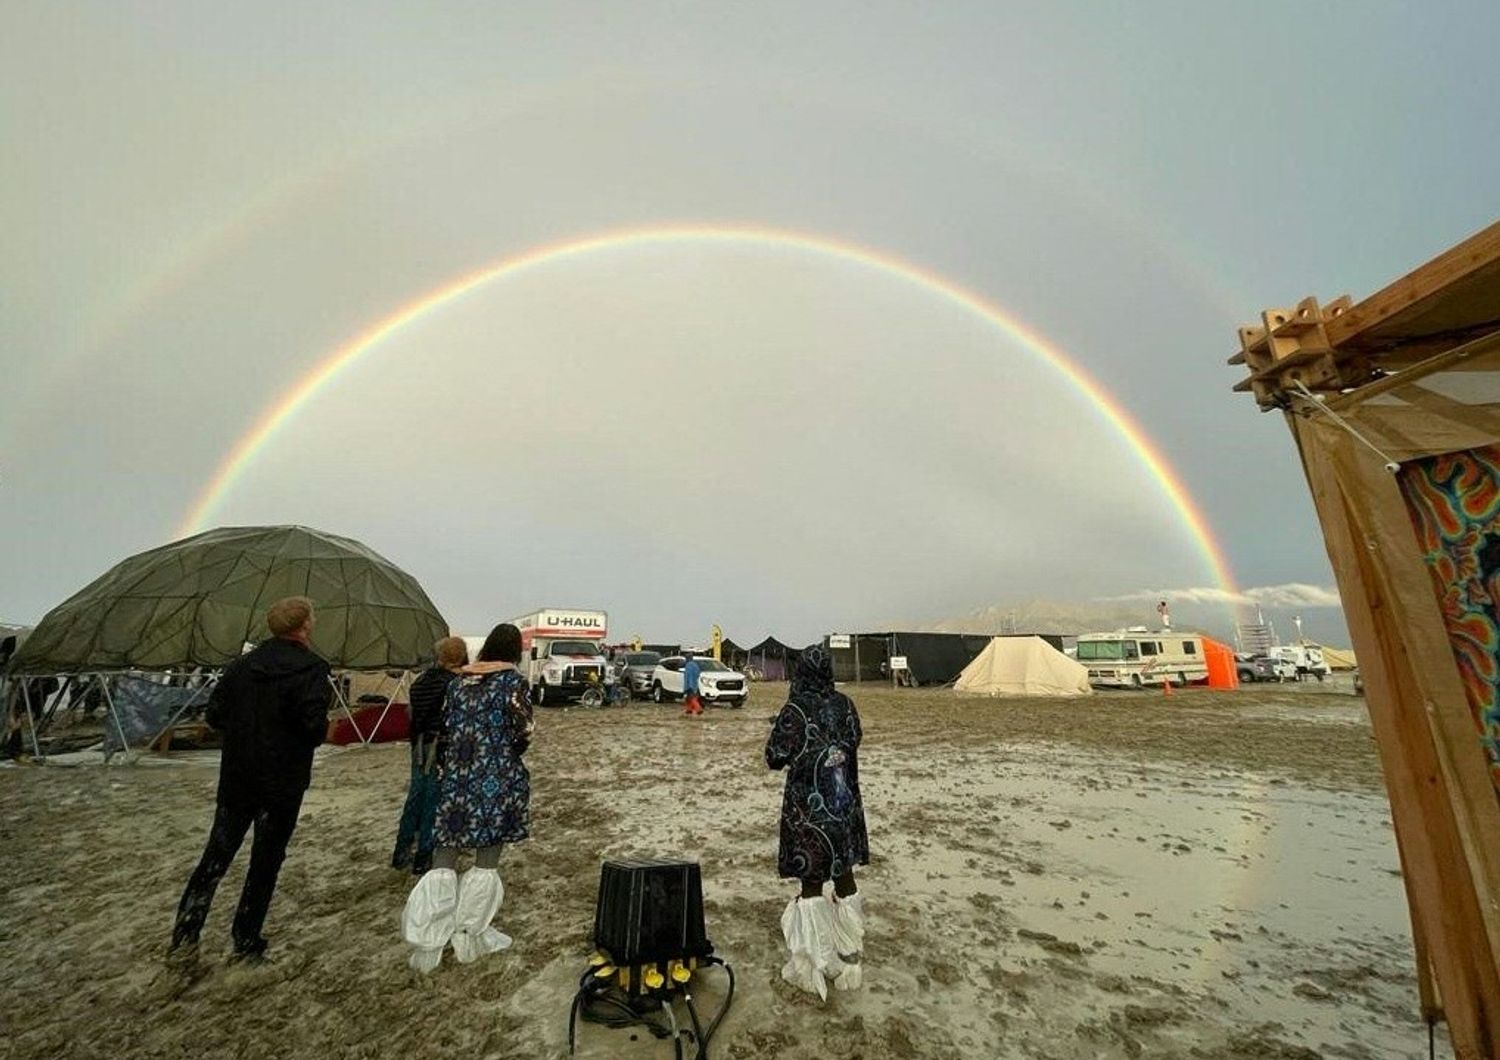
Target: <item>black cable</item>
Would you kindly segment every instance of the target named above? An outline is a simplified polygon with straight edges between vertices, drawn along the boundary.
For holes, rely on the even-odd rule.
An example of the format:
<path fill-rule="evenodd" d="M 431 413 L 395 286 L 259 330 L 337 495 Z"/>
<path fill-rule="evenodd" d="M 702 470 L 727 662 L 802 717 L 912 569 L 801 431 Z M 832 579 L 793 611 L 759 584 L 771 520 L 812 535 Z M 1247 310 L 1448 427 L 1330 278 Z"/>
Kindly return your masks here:
<path fill-rule="evenodd" d="M 706 1059 L 706 1049 L 709 1042 L 720 1026 L 728 1011 L 734 995 L 735 987 L 735 977 L 731 966 L 717 957 L 708 957 L 705 963 L 716 965 L 724 969 L 728 976 L 729 984 L 725 998 L 718 1012 L 712 1020 L 703 1036 L 701 1048 L 705 1051 L 699 1054 Z"/>
<path fill-rule="evenodd" d="M 728 977 L 728 989 L 724 999 L 713 1019 L 705 1029 L 689 992 L 682 990 L 693 1030 L 687 1031 L 675 1026 L 675 1016 L 670 1008 L 672 992 L 661 998 L 661 1003 L 672 1026 L 664 1025 L 659 1015 L 650 1011 L 641 1012 L 613 986 L 598 979 L 593 969 L 584 972 L 570 1008 L 569 1025 L 569 1055 L 575 1051 L 577 1018 L 581 1015 L 584 1021 L 615 1029 L 644 1026 L 656 1039 L 673 1038 L 676 1058 L 683 1060 L 682 1040 L 685 1035 L 696 1043 L 695 1060 L 708 1060 L 708 1045 L 729 1010 L 735 991 L 735 978 L 732 967 L 717 957 L 707 957 L 703 965 L 716 965 L 724 969 Z"/>
<path fill-rule="evenodd" d="M 703 1033 L 696 1007 L 693 1003 L 691 991 L 684 989 L 683 994 L 684 1000 L 698 1044 L 698 1049 L 693 1060 L 708 1060 L 708 1040 Z"/>

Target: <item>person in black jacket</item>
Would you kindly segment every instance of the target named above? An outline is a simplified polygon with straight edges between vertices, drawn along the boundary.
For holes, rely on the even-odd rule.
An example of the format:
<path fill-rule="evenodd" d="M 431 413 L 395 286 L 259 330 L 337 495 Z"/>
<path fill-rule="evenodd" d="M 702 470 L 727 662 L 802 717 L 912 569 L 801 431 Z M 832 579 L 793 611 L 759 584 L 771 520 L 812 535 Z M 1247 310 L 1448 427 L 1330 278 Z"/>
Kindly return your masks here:
<path fill-rule="evenodd" d="M 433 851 L 433 830 L 437 804 L 437 762 L 443 723 L 443 704 L 451 683 L 468 660 L 466 644 L 460 637 L 450 636 L 434 644 L 436 664 L 422 673 L 412 684 L 409 695 L 410 716 L 411 768 L 408 792 L 401 816 L 391 864 L 396 869 L 411 868 L 414 875 L 423 875 L 431 866 Z"/>
<path fill-rule="evenodd" d="M 215 817 L 205 850 L 180 900 L 172 937 L 172 950 L 196 945 L 218 884 L 253 824 L 255 832 L 245 883 L 231 929 L 236 956 L 260 957 L 268 946 L 261 932 L 287 846 L 295 827 L 303 795 L 310 782 L 313 751 L 326 737 L 330 666 L 308 646 L 313 628 L 313 606 L 305 597 L 290 597 L 272 604 L 265 617 L 273 636 L 226 667 L 211 695 L 205 716 L 208 723 L 224 735 Z"/>

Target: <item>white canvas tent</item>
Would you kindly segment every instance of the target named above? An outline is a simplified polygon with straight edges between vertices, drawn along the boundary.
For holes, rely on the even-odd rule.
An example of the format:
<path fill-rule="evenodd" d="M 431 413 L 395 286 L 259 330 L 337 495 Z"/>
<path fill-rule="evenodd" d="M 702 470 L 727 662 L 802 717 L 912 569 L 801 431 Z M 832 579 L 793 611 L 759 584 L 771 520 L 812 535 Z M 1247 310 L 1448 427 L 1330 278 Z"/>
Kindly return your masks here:
<path fill-rule="evenodd" d="M 966 667 L 957 680 L 954 690 L 960 693 L 987 695 L 1084 695 L 1092 694 L 1086 667 L 1069 658 L 1038 637 L 997 637 Z"/>

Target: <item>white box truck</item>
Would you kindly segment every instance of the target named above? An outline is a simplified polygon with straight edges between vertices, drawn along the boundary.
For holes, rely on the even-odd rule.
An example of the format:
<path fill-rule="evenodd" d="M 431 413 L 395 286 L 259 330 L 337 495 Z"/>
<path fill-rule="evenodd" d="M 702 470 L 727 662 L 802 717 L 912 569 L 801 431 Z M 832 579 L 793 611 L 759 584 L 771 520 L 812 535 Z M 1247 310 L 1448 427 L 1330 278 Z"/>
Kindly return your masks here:
<path fill-rule="evenodd" d="M 521 670 L 530 684 L 533 703 L 540 705 L 551 705 L 580 700 L 587 695 L 603 695 L 616 678 L 603 651 L 607 630 L 607 615 L 605 611 L 562 608 L 545 608 L 510 620 L 520 630 L 522 641 Z"/>

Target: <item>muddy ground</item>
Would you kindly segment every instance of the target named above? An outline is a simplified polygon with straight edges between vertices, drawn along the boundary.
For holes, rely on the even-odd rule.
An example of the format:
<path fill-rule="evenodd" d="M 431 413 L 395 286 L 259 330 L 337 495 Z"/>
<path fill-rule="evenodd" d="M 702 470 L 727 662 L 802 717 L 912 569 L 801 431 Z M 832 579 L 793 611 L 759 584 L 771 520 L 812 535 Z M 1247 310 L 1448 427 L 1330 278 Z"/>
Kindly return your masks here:
<path fill-rule="evenodd" d="M 785 686 L 758 685 L 749 707 L 692 720 L 646 704 L 604 711 L 544 710 L 529 761 L 534 780 L 533 840 L 504 854 L 501 927 L 517 939 L 512 951 L 422 977 L 408 970 L 396 920 L 412 880 L 386 866 L 407 772 L 404 746 L 322 750 L 268 924 L 274 959 L 255 966 L 228 963 L 228 924 L 243 872 L 243 857 L 222 886 L 196 968 L 170 968 L 162 958 L 176 900 L 209 828 L 216 772 L 211 754 L 121 768 L 22 766 L 0 770 L 0 1056 L 562 1057 L 569 998 L 587 958 L 599 861 L 629 855 L 679 855 L 702 861 L 710 937 L 738 974 L 738 995 L 712 1047 L 717 1058 L 1046 1057 L 1384 1058 L 1426 1056 L 1401 879 L 1369 727 L 1357 697 L 1325 687 L 1112 695 L 1070 700 L 966 700 L 947 692 L 853 687 L 867 734 L 861 764 L 874 861 L 862 877 L 870 914 L 866 989 L 818 1003 L 781 983 L 778 917 L 792 889 L 773 875 L 780 777 L 763 769 L 759 750 Z M 646 1036 L 586 1026 L 580 1056 L 667 1057 L 671 1048 Z M 699 999 L 712 1008 L 719 989 L 708 977 Z"/>

